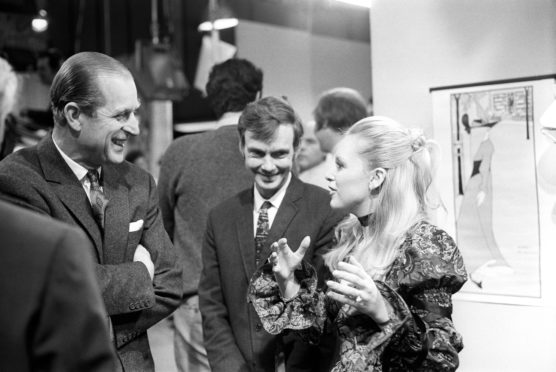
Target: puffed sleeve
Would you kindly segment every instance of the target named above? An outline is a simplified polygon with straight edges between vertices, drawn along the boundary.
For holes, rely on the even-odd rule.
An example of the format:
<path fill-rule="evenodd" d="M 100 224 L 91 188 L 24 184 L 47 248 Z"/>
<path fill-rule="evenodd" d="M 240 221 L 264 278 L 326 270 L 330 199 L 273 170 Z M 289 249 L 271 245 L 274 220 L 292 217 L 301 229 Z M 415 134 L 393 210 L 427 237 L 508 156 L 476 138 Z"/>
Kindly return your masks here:
<path fill-rule="evenodd" d="M 303 261 L 301 269 L 295 272 L 296 277 L 300 284 L 300 288 L 297 294 L 293 299 L 286 301 L 281 297 L 279 288 L 273 274 L 272 267 L 269 263 L 262 266 L 252 277 L 248 290 L 247 300 L 252 303 L 266 331 L 275 335 L 287 329 L 298 331 L 305 330 L 297 334 L 308 342 L 316 343 L 325 326 L 327 318 L 325 294 L 317 290 L 317 277 L 315 269 L 309 264 Z"/>
<path fill-rule="evenodd" d="M 385 351 L 385 355 L 392 365 L 401 369 L 447 371 L 454 371 L 459 365 L 458 353 L 463 347 L 462 337 L 456 330 L 451 319 L 452 309 L 452 295 L 460 289 L 468 278 L 460 252 L 452 238 L 445 232 L 427 223 L 420 225 L 406 240 L 404 253 L 398 268 L 393 268 L 392 273 L 398 277 L 393 281 L 399 284 L 397 291 L 406 302 L 413 316 L 393 338 Z"/>

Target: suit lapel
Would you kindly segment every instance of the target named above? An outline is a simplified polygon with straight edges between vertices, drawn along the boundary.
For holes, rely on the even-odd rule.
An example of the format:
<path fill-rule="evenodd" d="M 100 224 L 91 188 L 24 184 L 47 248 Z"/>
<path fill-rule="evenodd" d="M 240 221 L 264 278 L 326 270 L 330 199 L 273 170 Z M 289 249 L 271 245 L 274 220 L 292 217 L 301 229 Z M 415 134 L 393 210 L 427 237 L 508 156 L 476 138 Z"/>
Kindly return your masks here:
<path fill-rule="evenodd" d="M 61 156 L 54 144 L 51 135 L 50 135 L 38 144 L 39 160 L 44 173 L 45 177 L 51 188 L 75 220 L 89 236 L 95 246 L 98 262 L 102 263 L 102 238 L 100 228 L 94 220 L 90 204 L 83 186 Z"/>
<path fill-rule="evenodd" d="M 285 236 L 288 228 L 298 211 L 297 202 L 302 196 L 303 186 L 301 182 L 293 176 L 287 189 L 283 200 L 278 210 L 261 253 L 261 261 L 265 262 L 267 258 L 271 253 L 270 245 L 274 242 Z M 292 249 L 296 249 L 298 247 L 291 247 Z"/>
<path fill-rule="evenodd" d="M 105 264 L 125 262 L 125 250 L 120 247 L 126 247 L 127 241 L 130 218 L 128 190 L 125 186 L 126 182 L 118 182 L 121 177 L 115 167 L 110 165 L 103 166 L 103 190 L 108 202 L 105 212 L 104 247 L 103 257 Z"/>
<path fill-rule="evenodd" d="M 238 245 L 242 258 L 247 279 L 249 280 L 255 269 L 255 248 L 253 228 L 253 207 L 254 209 L 253 193 L 252 188 L 239 194 L 240 209 L 236 219 L 236 230 Z"/>

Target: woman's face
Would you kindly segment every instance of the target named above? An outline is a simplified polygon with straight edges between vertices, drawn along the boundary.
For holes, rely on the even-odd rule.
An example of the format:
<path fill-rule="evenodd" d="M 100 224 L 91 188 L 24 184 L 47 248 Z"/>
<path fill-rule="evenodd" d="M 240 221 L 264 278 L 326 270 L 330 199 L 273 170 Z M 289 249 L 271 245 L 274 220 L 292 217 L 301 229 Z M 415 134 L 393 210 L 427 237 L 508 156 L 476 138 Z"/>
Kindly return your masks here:
<path fill-rule="evenodd" d="M 371 202 L 369 184 L 371 174 L 365 161 L 358 152 L 360 146 L 356 137 L 352 135 L 347 135 L 337 145 L 335 149 L 335 170 L 326 178 L 329 182 L 328 186 L 331 191 L 331 200 L 330 204 L 333 209 L 340 209 L 358 216 L 363 216 L 371 213 Z"/>

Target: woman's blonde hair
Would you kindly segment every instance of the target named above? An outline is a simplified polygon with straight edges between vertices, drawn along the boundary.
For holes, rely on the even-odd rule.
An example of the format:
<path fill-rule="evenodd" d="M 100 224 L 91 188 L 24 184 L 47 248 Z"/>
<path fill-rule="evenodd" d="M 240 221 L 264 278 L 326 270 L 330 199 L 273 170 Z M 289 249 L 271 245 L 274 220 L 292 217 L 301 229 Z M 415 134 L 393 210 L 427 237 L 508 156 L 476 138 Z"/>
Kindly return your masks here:
<path fill-rule="evenodd" d="M 11 65 L 4 59 L 0 57 L 0 120 L 4 120 L 6 115 L 11 112 L 15 103 L 17 94 L 17 90 L 18 84 L 17 77 Z"/>
<path fill-rule="evenodd" d="M 347 255 L 353 255 L 358 259 L 373 278 L 380 279 L 385 275 L 396 257 L 398 249 L 409 229 L 418 222 L 424 220 L 431 205 L 427 193 L 432 182 L 438 156 L 438 147 L 434 142 L 426 140 L 421 130 L 408 129 L 391 119 L 384 117 L 373 116 L 361 120 L 352 126 L 344 136 L 353 136 L 358 144 L 358 152 L 367 163 L 369 170 L 380 168 L 385 169 L 385 177 L 382 184 L 372 192 L 376 207 L 367 226 L 362 226 L 356 217 L 352 215 L 343 220 L 336 228 L 336 247 L 324 255 L 326 264 L 333 270 Z"/>

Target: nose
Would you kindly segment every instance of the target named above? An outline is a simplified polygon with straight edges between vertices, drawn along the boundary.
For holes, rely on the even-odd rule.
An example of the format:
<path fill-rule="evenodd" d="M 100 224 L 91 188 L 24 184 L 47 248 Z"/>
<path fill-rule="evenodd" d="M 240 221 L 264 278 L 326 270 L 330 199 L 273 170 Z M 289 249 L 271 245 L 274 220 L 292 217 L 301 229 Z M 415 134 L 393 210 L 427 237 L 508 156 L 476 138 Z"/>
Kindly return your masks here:
<path fill-rule="evenodd" d="M 122 128 L 125 132 L 131 135 L 136 136 L 140 134 L 139 121 L 136 115 L 132 113 L 129 119 L 126 123 Z"/>
<path fill-rule="evenodd" d="M 276 168 L 276 167 L 271 157 L 272 156 L 265 156 L 263 160 L 263 162 L 261 166 L 262 170 L 266 172 L 273 172 Z"/>
<path fill-rule="evenodd" d="M 329 182 L 331 182 L 335 180 L 334 176 L 330 173 L 328 173 L 325 175 L 325 179 Z"/>

